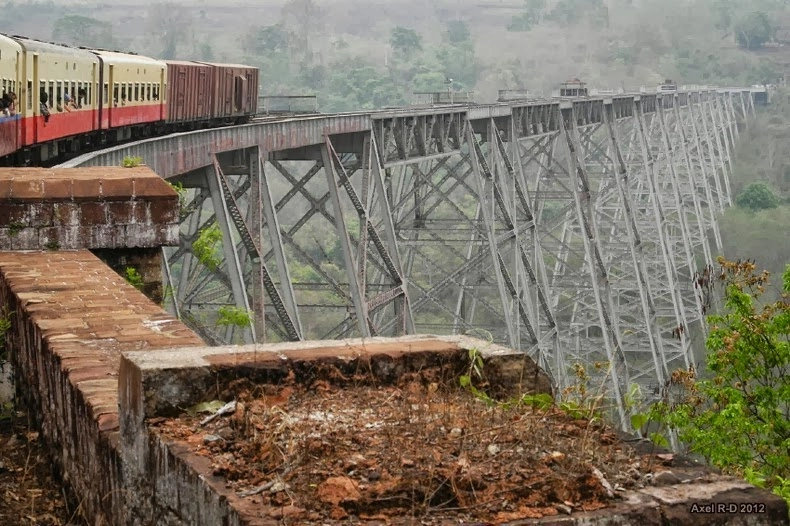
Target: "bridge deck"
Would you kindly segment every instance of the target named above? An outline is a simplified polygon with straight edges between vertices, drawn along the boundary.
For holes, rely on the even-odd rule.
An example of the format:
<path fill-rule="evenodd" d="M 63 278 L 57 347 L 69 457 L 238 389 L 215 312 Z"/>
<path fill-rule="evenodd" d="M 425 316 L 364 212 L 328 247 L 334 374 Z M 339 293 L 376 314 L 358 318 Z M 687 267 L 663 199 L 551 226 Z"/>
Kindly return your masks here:
<path fill-rule="evenodd" d="M 423 128 L 432 137 L 445 143 L 453 127 L 458 133 L 465 122 L 482 124 L 491 119 L 501 120 L 513 119 L 516 123 L 516 132 L 520 138 L 558 131 L 558 116 L 561 108 L 574 106 L 580 125 L 599 124 L 603 122 L 603 108 L 611 104 L 616 118 L 631 117 L 635 101 L 639 102 L 647 113 L 653 113 L 658 104 L 670 104 L 670 99 L 682 107 L 694 102 L 713 98 L 718 93 L 748 93 L 752 96 L 752 90 L 735 88 L 679 92 L 671 99 L 665 94 L 621 94 L 610 96 L 551 99 L 514 100 L 506 103 L 434 105 L 427 107 L 411 107 L 364 112 L 355 112 L 258 119 L 251 124 L 179 133 L 140 141 L 85 154 L 59 165 L 63 167 L 120 165 L 126 156 L 139 156 L 164 179 L 212 165 L 212 155 L 216 153 L 258 147 L 267 152 L 298 150 L 321 145 L 328 136 L 340 138 L 373 131 L 377 134 L 380 148 L 385 148 L 387 135 L 406 134 L 415 128 Z M 423 151 L 419 154 L 409 154 L 398 160 L 411 162 L 432 157 L 440 152 Z M 397 160 L 382 157 L 385 167 Z"/>

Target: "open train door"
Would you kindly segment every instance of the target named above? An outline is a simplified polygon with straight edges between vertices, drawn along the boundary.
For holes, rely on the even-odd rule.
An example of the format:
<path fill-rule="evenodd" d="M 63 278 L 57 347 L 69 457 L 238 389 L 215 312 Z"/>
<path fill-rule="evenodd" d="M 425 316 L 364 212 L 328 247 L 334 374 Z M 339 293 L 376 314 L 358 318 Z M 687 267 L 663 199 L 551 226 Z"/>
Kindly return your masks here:
<path fill-rule="evenodd" d="M 246 100 L 247 88 L 247 80 L 244 76 L 238 75 L 234 79 L 234 113 L 238 113 L 244 110 L 244 101 Z"/>

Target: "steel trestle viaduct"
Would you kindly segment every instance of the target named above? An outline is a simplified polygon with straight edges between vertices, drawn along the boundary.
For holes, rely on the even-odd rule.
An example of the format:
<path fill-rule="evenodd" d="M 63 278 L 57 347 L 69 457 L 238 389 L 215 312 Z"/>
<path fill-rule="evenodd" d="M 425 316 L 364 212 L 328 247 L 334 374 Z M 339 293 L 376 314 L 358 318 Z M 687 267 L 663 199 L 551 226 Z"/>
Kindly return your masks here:
<path fill-rule="evenodd" d="M 60 166 L 119 165 L 126 156 L 139 156 L 159 175 L 190 190 L 184 207 L 181 246 L 165 250 L 165 275 L 171 291 L 170 308 L 209 342 L 320 339 L 416 333 L 476 333 L 531 354 L 562 389 L 575 382 L 574 363 L 598 364 L 598 376 L 614 396 L 623 426 L 627 421 L 626 392 L 634 382 L 655 393 L 675 370 L 695 364 L 694 348 L 704 340 L 704 316 L 714 300 L 705 289 L 711 266 L 722 245 L 717 218 L 732 202 L 729 179 L 740 128 L 755 111 L 755 90 L 738 88 L 589 98 L 514 101 L 491 105 L 457 105 L 262 120 L 246 125 L 178 134 L 125 145 L 82 156 Z M 221 234 L 222 257 L 218 265 L 200 263 L 193 245 L 201 231 L 214 224 Z M 217 310 L 225 304 L 255 312 L 253 325 L 246 329 L 213 325 Z"/>

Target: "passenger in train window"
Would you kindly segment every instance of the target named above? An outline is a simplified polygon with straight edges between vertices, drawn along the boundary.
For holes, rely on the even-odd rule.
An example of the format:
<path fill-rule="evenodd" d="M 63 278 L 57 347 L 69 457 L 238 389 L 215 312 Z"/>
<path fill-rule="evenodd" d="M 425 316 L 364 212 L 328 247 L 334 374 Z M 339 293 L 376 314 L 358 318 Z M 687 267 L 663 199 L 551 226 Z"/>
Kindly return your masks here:
<path fill-rule="evenodd" d="M 0 100 L 0 114 L 7 116 L 14 116 L 16 113 L 15 103 L 16 99 L 16 95 L 13 91 L 4 92 Z"/>
<path fill-rule="evenodd" d="M 64 92 L 64 102 L 63 109 L 68 112 L 70 112 L 77 108 L 76 107 L 71 97 L 68 92 Z"/>
<path fill-rule="evenodd" d="M 78 109 L 82 109 L 83 104 L 87 104 L 87 92 L 85 88 L 79 88 L 77 94 L 78 92 L 77 102 L 76 106 Z"/>
<path fill-rule="evenodd" d="M 60 112 L 64 111 L 63 108 L 62 99 L 61 97 L 57 97 L 56 100 L 56 111 Z"/>
<path fill-rule="evenodd" d="M 11 104 L 10 95 L 4 91 L 0 100 L 0 114 L 6 116 L 10 116 L 10 109 Z"/>
<path fill-rule="evenodd" d="M 10 102 L 8 105 L 7 109 L 8 113 L 12 116 L 16 114 L 16 110 L 15 105 L 17 97 L 15 93 L 13 91 L 9 91 L 7 95 L 8 95 L 8 99 Z"/>
<path fill-rule="evenodd" d="M 44 119 L 44 123 L 48 122 L 50 117 L 50 113 L 48 105 L 49 99 L 47 92 L 42 88 L 40 92 L 40 112 Z"/>

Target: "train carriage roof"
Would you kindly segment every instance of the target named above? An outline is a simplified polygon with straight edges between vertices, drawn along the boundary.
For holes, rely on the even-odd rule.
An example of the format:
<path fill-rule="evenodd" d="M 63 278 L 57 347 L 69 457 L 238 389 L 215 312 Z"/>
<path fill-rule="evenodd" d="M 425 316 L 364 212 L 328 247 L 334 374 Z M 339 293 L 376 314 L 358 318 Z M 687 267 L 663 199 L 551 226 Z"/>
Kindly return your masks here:
<path fill-rule="evenodd" d="M 74 59 L 89 60 L 93 62 L 97 60 L 93 54 L 85 50 L 73 47 L 46 42 L 15 35 L 12 38 L 22 46 L 27 51 L 45 53 L 49 55 L 58 55 Z"/>
<path fill-rule="evenodd" d="M 197 63 L 202 64 L 218 67 L 234 68 L 251 69 L 259 69 L 257 66 L 253 66 L 240 64 L 220 63 L 209 62 L 203 61 L 197 61 Z"/>
<path fill-rule="evenodd" d="M 21 45 L 12 38 L 6 35 L 0 33 L 0 49 L 13 49 L 21 51 Z"/>
<path fill-rule="evenodd" d="M 193 66 L 212 66 L 212 64 L 201 62 L 181 60 L 164 60 L 165 63 L 170 64 L 178 65 Z"/>
<path fill-rule="evenodd" d="M 91 52 L 102 57 L 106 63 L 114 65 L 138 65 L 157 66 L 162 68 L 166 68 L 166 62 L 141 55 L 131 54 L 114 51 L 98 50 L 91 50 Z"/>

